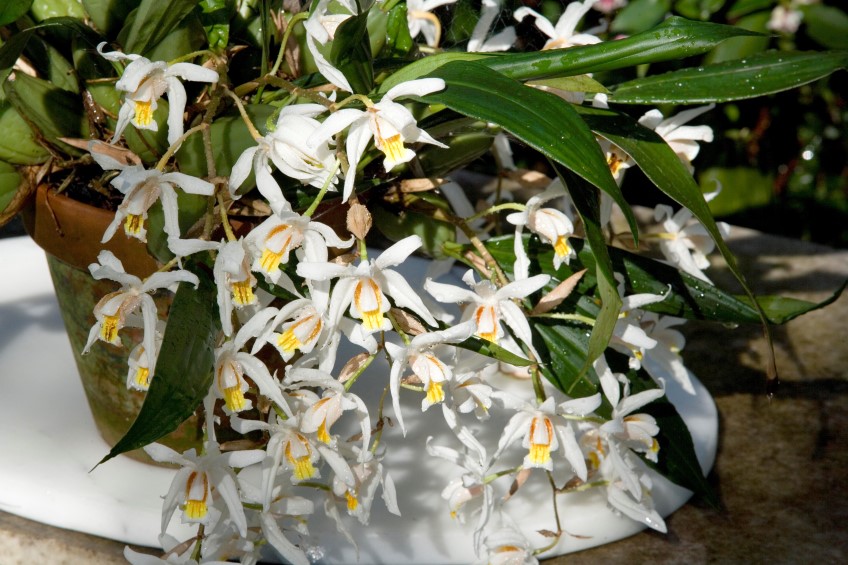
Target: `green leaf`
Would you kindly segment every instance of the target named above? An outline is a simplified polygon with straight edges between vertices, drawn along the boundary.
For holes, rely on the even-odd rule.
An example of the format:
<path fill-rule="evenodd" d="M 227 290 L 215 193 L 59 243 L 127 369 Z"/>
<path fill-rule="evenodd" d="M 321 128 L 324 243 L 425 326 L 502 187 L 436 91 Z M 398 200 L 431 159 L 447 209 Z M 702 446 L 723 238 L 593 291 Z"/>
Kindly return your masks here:
<path fill-rule="evenodd" d="M 662 21 L 671 8 L 671 0 L 635 0 L 624 7 L 615 17 L 609 29 L 614 33 L 631 35 L 645 31 L 658 24 Z"/>
<path fill-rule="evenodd" d="M 566 186 L 574 204 L 583 221 L 586 237 L 595 258 L 595 272 L 601 303 L 601 307 L 596 319 L 589 338 L 586 361 L 580 371 L 581 375 L 586 373 L 592 364 L 605 350 L 613 333 L 622 305 L 622 300 L 618 292 L 611 260 L 601 226 L 599 192 L 591 186 L 571 172 L 559 166 L 554 165 L 556 172 Z"/>
<path fill-rule="evenodd" d="M 684 17 L 706 21 L 710 19 L 712 15 L 719 11 L 723 6 L 726 0 L 677 0 L 674 7 L 677 12 Z"/>
<path fill-rule="evenodd" d="M 731 38 L 718 46 L 706 56 L 705 63 L 711 64 L 748 57 L 766 50 L 770 42 L 770 36 L 765 35 L 761 36 Z M 770 11 L 761 11 L 739 18 L 735 25 L 739 27 L 764 34 L 769 33 L 766 25 L 770 18 Z"/>
<path fill-rule="evenodd" d="M 582 371 L 587 364 L 587 352 L 589 345 L 589 330 L 584 326 L 566 324 L 550 325 L 536 321 L 533 325 L 533 330 L 541 336 L 542 342 L 537 348 L 544 361 L 540 368 L 544 376 L 561 391 L 574 398 L 591 396 L 598 391 L 598 383 L 592 380 L 593 371 Z"/>
<path fill-rule="evenodd" d="M 33 0 L 6 0 L 1 7 L 0 5 L 0 26 L 6 25 L 14 22 L 29 10 Z"/>
<path fill-rule="evenodd" d="M 424 177 L 442 177 L 457 170 L 488 153 L 492 145 L 493 139 L 491 135 L 483 133 L 464 133 L 440 139 L 449 147 L 445 149 L 430 144 L 418 151 L 417 157 L 424 173 Z M 431 133 L 430 130 L 422 128 Z"/>
<path fill-rule="evenodd" d="M 238 157 L 248 148 L 255 147 L 256 143 L 239 113 L 217 117 L 210 127 L 210 132 L 215 161 L 217 176 L 228 176 Z M 176 155 L 176 160 L 181 171 L 187 174 L 202 178 L 210 176 L 207 166 L 202 137 L 194 134 L 185 141 Z M 262 134 L 267 133 L 266 123 L 278 108 L 272 106 L 255 104 L 246 106 L 246 111 L 252 122 Z M 245 185 L 252 187 L 252 182 L 248 180 Z"/>
<path fill-rule="evenodd" d="M 134 12 L 119 34 L 125 53 L 145 54 L 154 46 L 166 37 L 195 7 L 197 0 L 172 0 L 165 2 L 158 0 L 142 0 L 138 8 Z"/>
<path fill-rule="evenodd" d="M 401 3 L 394 6 L 388 14 L 386 34 L 386 43 L 382 52 L 383 56 L 392 58 L 405 57 L 411 50 L 414 44 L 409 29 L 407 7 L 405 3 Z"/>
<path fill-rule="evenodd" d="M 44 80 L 32 77 L 23 73 L 17 73 L 15 81 L 7 81 L 4 86 L 7 98 L 19 113 L 36 129 L 40 136 L 54 146 L 71 155 L 81 155 L 81 151 L 60 141 L 60 137 L 84 138 L 84 114 L 81 101 L 79 97 Z"/>
<path fill-rule="evenodd" d="M 223 52 L 226 48 L 229 41 L 229 37 L 230 21 L 235 13 L 235 3 L 231 0 L 201 0 L 199 3 L 201 10 L 200 19 L 203 25 L 207 38 L 210 49 L 217 52 Z"/>
<path fill-rule="evenodd" d="M 723 41 L 732 37 L 759 34 L 731 26 L 702 22 L 696 22 L 672 16 L 653 29 L 624 39 L 585 46 L 523 54 L 509 54 L 483 59 L 482 63 L 507 76 L 520 80 L 538 79 L 556 76 L 567 76 L 626 68 L 641 64 L 680 59 L 705 53 Z"/>
<path fill-rule="evenodd" d="M 721 508 L 721 503 L 715 491 L 708 482 L 704 475 L 697 457 L 691 435 L 687 426 L 676 409 L 666 397 L 662 397 L 644 406 L 640 411 L 654 417 L 660 430 L 656 438 L 659 445 L 658 462 L 644 461 L 651 467 L 673 482 L 692 491 L 713 508 Z M 652 378 L 642 370 L 637 373 L 630 370 L 627 375 L 631 385 L 631 395 L 645 390 L 657 387 Z"/>
<path fill-rule="evenodd" d="M 30 9 L 30 13 L 35 21 L 41 22 L 50 18 L 65 17 L 76 19 L 81 21 L 85 16 L 84 11 L 78 0 L 34 0 L 31 5 Z"/>
<path fill-rule="evenodd" d="M 363 13 L 349 18 L 338 27 L 327 58 L 330 63 L 345 75 L 355 93 L 366 94 L 373 88 L 373 71 L 370 41 L 367 27 L 368 21 L 368 12 Z"/>
<path fill-rule="evenodd" d="M 806 26 L 806 32 L 809 36 L 820 44 L 831 49 L 848 49 L 848 15 L 841 9 L 834 7 L 817 4 L 807 7 L 804 11 L 804 22 Z"/>
<path fill-rule="evenodd" d="M 17 192 L 21 182 L 21 177 L 14 166 L 4 161 L 0 161 L 0 214 L 2 214 Z"/>
<path fill-rule="evenodd" d="M 423 243 L 421 251 L 437 259 L 444 259 L 443 246 L 446 242 L 454 242 L 456 238 L 456 227 L 446 222 L 435 220 L 429 215 L 402 209 L 396 210 L 378 205 L 371 208 L 375 227 L 384 235 L 392 241 L 398 241 L 407 236 L 414 234 L 419 236 Z M 436 194 L 430 194 L 427 198 L 436 198 Z"/>
<path fill-rule="evenodd" d="M 821 302 L 815 303 L 788 297 L 772 296 L 759 296 L 756 298 L 759 305 L 772 323 L 778 324 L 782 324 L 809 312 L 822 308 L 836 301 L 841 295 L 848 285 L 847 279 L 831 296 Z M 739 296 L 738 299 L 748 304 L 752 304 L 750 298 L 746 296 Z"/>
<path fill-rule="evenodd" d="M 634 80 L 615 86 L 609 98 L 610 102 L 626 104 L 686 104 L 720 102 L 757 97 L 790 89 L 819 79 L 848 66 L 848 51 L 822 52 L 795 52 L 769 51 L 736 61 L 730 61 L 702 67 L 684 69 L 663 74 Z"/>
<path fill-rule="evenodd" d="M 50 155 L 46 148 L 39 143 L 33 130 L 8 101 L 0 101 L 0 132 L 4 132 L 0 139 L 0 160 L 19 165 L 32 165 L 44 162 Z"/>
<path fill-rule="evenodd" d="M 125 435 L 97 465 L 101 464 L 122 453 L 148 445 L 171 432 L 192 415 L 209 390 L 212 379 L 215 343 L 221 328 L 216 305 L 216 287 L 208 269 L 190 258 L 184 266 L 199 277 L 200 283 L 196 290 L 191 284 L 180 283 L 169 313 L 165 334 L 150 387 L 139 415 Z"/>
<path fill-rule="evenodd" d="M 714 216 L 724 216 L 736 213 L 750 208 L 767 205 L 772 200 L 774 188 L 774 179 L 773 174 L 766 174 L 753 167 L 736 167 L 732 168 L 712 167 L 699 172 L 698 180 L 701 188 L 705 191 L 715 190 L 718 186 L 730 188 L 724 190 L 709 202 L 709 207 Z M 744 190 L 733 189 L 733 187 L 744 187 Z"/>
<path fill-rule="evenodd" d="M 666 296 L 664 300 L 643 306 L 642 310 L 688 319 L 730 324 L 762 322 L 760 315 L 748 296 L 734 295 L 665 263 L 615 247 L 607 247 L 615 272 L 623 276 L 626 294 L 646 293 Z M 553 268 L 553 249 L 525 235 L 529 243 L 528 255 L 535 268 L 552 277 L 552 286 L 584 268 L 588 270 L 577 289 L 577 294 L 588 294 L 596 284 L 596 261 L 591 249 L 582 239 L 573 238 L 569 241 L 578 256 L 567 265 L 562 265 L 558 270 Z M 820 303 L 776 296 L 758 296 L 757 301 L 771 324 L 782 324 L 803 314 L 830 304 L 842 294 L 844 286 Z M 487 239 L 486 247 L 498 263 L 510 274 L 515 259 L 512 235 Z M 586 308 L 587 302 L 566 301 L 560 309 L 564 312 L 576 311 L 592 317 L 596 315 L 596 309 Z"/>
<path fill-rule="evenodd" d="M 728 19 L 733 20 L 750 13 L 762 10 L 770 10 L 774 4 L 774 0 L 737 0 L 729 9 L 727 15 Z"/>
<path fill-rule="evenodd" d="M 628 116 L 608 110 L 580 106 L 579 111 L 593 131 L 604 137 L 621 148 L 634 160 L 649 179 L 662 191 L 677 202 L 690 210 L 706 229 L 715 242 L 718 249 L 727 263 L 728 267 L 743 287 L 747 295 L 753 296 L 737 266 L 735 259 L 722 237 L 705 199 L 693 177 L 668 144 L 654 131 L 644 127 Z"/>
<path fill-rule="evenodd" d="M 32 63 L 39 70 L 39 75 L 58 87 L 70 92 L 79 93 L 79 86 L 73 66 L 60 52 L 47 42 L 38 39 L 29 43 L 26 51 Z"/>
<path fill-rule="evenodd" d="M 568 92 L 595 93 L 603 93 L 608 94 L 609 90 L 599 82 L 588 75 L 580 75 L 571 77 L 559 77 L 529 81 L 526 84 L 530 86 L 538 87 L 540 86 Z"/>
<path fill-rule="evenodd" d="M 131 12 L 138 7 L 140 0 L 82 0 L 82 4 L 93 23 L 101 32 L 110 37 L 114 37 L 122 26 Z"/>
<path fill-rule="evenodd" d="M 633 232 L 637 233 L 636 223 L 629 206 L 611 175 L 605 159 L 594 137 L 571 104 L 556 96 L 522 84 L 499 74 L 478 63 L 465 61 L 454 61 L 435 70 L 427 76 L 442 78 L 447 83 L 444 90 L 427 95 L 422 99 L 431 104 L 441 104 L 464 115 L 499 126 L 544 155 L 573 171 L 579 176 L 610 195 L 626 214 Z"/>
<path fill-rule="evenodd" d="M 191 13 L 181 20 L 179 24 L 160 41 L 153 46 L 146 52 L 146 56 L 152 61 L 168 61 L 176 59 L 188 53 L 192 53 L 201 50 L 206 44 L 206 34 L 197 14 Z"/>
<path fill-rule="evenodd" d="M 476 352 L 487 357 L 493 358 L 499 361 L 520 367 L 529 366 L 532 364 L 529 360 L 513 353 L 494 343 L 475 337 L 471 337 L 464 341 L 456 344 L 457 347 Z"/>

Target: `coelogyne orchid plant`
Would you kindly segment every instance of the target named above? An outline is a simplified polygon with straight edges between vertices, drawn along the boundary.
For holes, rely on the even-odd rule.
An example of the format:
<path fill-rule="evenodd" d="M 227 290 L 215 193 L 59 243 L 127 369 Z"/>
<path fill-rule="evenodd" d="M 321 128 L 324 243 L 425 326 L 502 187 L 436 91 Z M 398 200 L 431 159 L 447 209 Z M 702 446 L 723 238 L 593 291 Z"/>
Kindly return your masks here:
<path fill-rule="evenodd" d="M 396 492 L 389 456 L 415 425 L 448 432 L 414 447 L 422 456 L 443 459 L 454 472 L 421 483 L 469 533 L 468 542 L 483 562 L 532 562 L 570 534 L 558 517 L 534 538 L 518 529 L 509 514 L 526 481 L 541 476 L 552 499 L 587 490 L 601 493 L 613 510 L 663 533 L 666 528 L 652 501 L 649 468 L 710 499 L 685 423 L 665 398 L 666 385 L 697 393 L 680 353 L 685 340 L 676 327 L 685 319 L 777 324 L 816 306 L 798 301 L 759 300 L 748 291 L 702 193 L 691 174 L 700 143 L 713 141 L 713 130 L 695 123 L 718 103 L 774 93 L 814 81 L 846 65 L 845 52 L 772 52 L 704 67 L 686 64 L 729 38 L 757 36 L 747 29 L 670 17 L 643 34 L 613 36 L 608 25 L 624 2 L 566 1 L 556 22 L 519 2 L 464 2 L 464 24 L 452 23 L 456 0 L 117 0 L 66 0 L 62 17 L 42 19 L 31 1 L 11 1 L 1 13 L 4 136 L 17 135 L 15 152 L 1 146 L 4 160 L 41 179 L 47 171 L 66 186 L 83 178 L 112 201 L 116 218 L 102 237 L 144 240 L 162 267 L 144 279 L 127 274 L 116 256 L 104 250 L 90 273 L 121 285 L 97 304 L 87 348 L 120 346 L 125 325 L 143 326 L 143 338 L 130 355 L 127 384 L 148 394 L 137 422 L 104 459 L 143 446 L 153 459 L 179 466 L 162 513 L 164 562 L 256 561 L 268 544 L 290 563 L 308 563 L 310 517 L 325 513 L 349 539 L 378 503 L 404 520 L 404 499 L 422 493 Z M 676 204 L 658 206 L 654 226 L 639 223 L 620 187 L 626 168 L 637 167 Z M 204 412 L 205 442 L 182 454 L 155 442 L 200 408 Z M 718 251 L 747 293 L 733 296 L 710 284 L 708 253 Z M 160 320 L 149 292 L 177 287 L 169 315 Z M 164 532 L 175 513 L 197 529 L 190 539 L 174 540 Z M 244 439 L 218 443 L 224 426 Z M 664 74 L 649 72 L 670 60 L 680 64 Z M 497 420 L 501 433 L 479 434 Z M 131 562 L 150 562 L 128 548 Z M 385 391 L 366 402 L 366 389 Z"/>

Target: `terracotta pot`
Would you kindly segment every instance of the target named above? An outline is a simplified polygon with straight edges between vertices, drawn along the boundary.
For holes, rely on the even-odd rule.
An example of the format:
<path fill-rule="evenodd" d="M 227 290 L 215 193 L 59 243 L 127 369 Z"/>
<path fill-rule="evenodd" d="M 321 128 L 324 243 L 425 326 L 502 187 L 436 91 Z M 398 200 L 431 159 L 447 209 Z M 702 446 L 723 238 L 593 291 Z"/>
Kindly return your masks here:
<path fill-rule="evenodd" d="M 148 254 L 145 244 L 125 236 L 121 230 L 106 244 L 99 243 L 103 233 L 114 217 L 113 213 L 91 206 L 58 194 L 51 188 L 43 185 L 38 188 L 34 204 L 23 213 L 25 228 L 37 244 L 45 250 L 51 275 L 64 322 L 89 405 L 101 435 L 110 446 L 115 444 L 131 426 L 143 403 L 144 393 L 128 390 L 126 386 L 127 360 L 130 351 L 142 338 L 141 328 L 124 328 L 121 332 L 122 348 L 97 341 L 86 355 L 81 354 L 94 321 L 93 308 L 101 297 L 119 288 L 118 284 L 108 280 L 96 281 L 90 276 L 88 265 L 96 262 L 101 249 L 109 249 L 121 260 L 127 272 L 144 279 L 158 268 L 157 262 Z M 192 417 L 177 430 L 159 441 L 181 452 L 200 443 L 201 433 L 196 418 Z M 167 292 L 153 295 L 161 315 L 166 314 L 173 295 Z M 127 454 L 136 460 L 153 463 L 143 451 L 137 450 Z"/>

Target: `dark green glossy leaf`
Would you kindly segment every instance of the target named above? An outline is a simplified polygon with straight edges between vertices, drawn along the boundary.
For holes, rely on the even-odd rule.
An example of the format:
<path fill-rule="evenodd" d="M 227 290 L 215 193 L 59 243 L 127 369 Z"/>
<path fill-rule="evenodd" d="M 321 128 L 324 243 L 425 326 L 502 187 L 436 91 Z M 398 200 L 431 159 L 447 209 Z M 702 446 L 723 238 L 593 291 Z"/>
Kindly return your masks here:
<path fill-rule="evenodd" d="M 491 342 L 476 337 L 472 337 L 458 344 L 455 346 L 482 354 L 483 355 L 511 365 L 522 367 L 533 364 L 527 359 L 517 355 Z"/>
<path fill-rule="evenodd" d="M 454 61 L 435 70 L 428 76 L 442 78 L 446 84 L 445 89 L 422 97 L 427 103 L 443 105 L 466 116 L 497 125 L 546 156 L 573 171 L 579 176 L 610 195 L 626 214 L 634 234 L 637 228 L 629 206 L 611 175 L 605 159 L 594 137 L 571 104 L 556 96 L 522 84 L 499 74 L 478 63 L 465 61 Z"/>
<path fill-rule="evenodd" d="M 622 305 L 622 300 L 618 292 L 611 260 L 601 226 L 599 194 L 597 190 L 570 171 L 555 165 L 556 172 L 566 186 L 583 223 L 587 241 L 591 247 L 595 261 L 595 273 L 601 305 L 589 338 L 586 361 L 580 371 L 581 375 L 586 373 L 592 364 L 605 350 L 613 333 Z"/>
<path fill-rule="evenodd" d="M 73 66 L 60 52 L 51 45 L 39 39 L 30 42 L 26 51 L 31 62 L 39 72 L 39 76 L 44 78 L 56 86 L 70 92 L 79 93 L 79 86 Z"/>
<path fill-rule="evenodd" d="M 658 462 L 644 461 L 649 465 L 671 481 L 692 491 L 713 508 L 721 508 L 721 503 L 715 491 L 705 477 L 697 457 L 691 435 L 687 426 L 676 409 L 666 397 L 661 397 L 639 410 L 654 417 L 660 430 L 656 438 L 659 445 Z M 627 376 L 631 384 L 631 395 L 657 386 L 654 382 L 644 371 L 630 371 Z"/>
<path fill-rule="evenodd" d="M 591 396 L 598 391 L 598 384 L 589 377 L 592 372 L 582 370 L 587 364 L 587 352 L 589 344 L 589 329 L 585 326 L 567 324 L 549 325 L 542 323 L 533 323 L 533 330 L 541 336 L 542 342 L 537 348 L 544 361 L 541 367 L 542 374 L 562 392 L 574 398 Z"/>
<path fill-rule="evenodd" d="M 569 92 L 594 93 L 603 93 L 608 94 L 609 90 L 599 82 L 588 75 L 580 75 L 571 77 L 559 77 L 529 81 L 526 84 L 536 87 L 542 86 L 547 88 Z"/>
<path fill-rule="evenodd" d="M 29 10 L 33 0 L 5 0 L 1 6 L 0 4 L 0 26 L 9 24 L 15 21 Z"/>
<path fill-rule="evenodd" d="M 667 296 L 664 300 L 643 306 L 643 310 L 689 319 L 732 324 L 761 322 L 760 315 L 748 297 L 731 294 L 715 286 L 659 261 L 614 247 L 607 247 L 615 272 L 624 276 L 625 294 L 647 293 Z M 537 271 L 531 269 L 531 273 L 541 272 L 551 276 L 555 285 L 583 268 L 589 271 L 582 279 L 577 289 L 578 294 L 591 293 L 596 283 L 596 262 L 591 249 L 582 239 L 572 238 L 570 242 L 578 256 L 567 265 L 563 265 L 557 270 L 553 268 L 553 250 L 548 246 L 537 242 L 529 244 L 528 254 Z M 844 286 L 822 302 L 817 303 L 776 296 L 758 296 L 757 300 L 771 324 L 781 324 L 810 311 L 824 307 L 836 300 L 844 290 Z M 491 238 L 486 243 L 487 250 L 509 273 L 515 260 L 512 236 Z M 566 301 L 562 307 L 563 313 L 572 310 L 594 317 L 596 312 L 588 310 L 585 304 Z"/>
<path fill-rule="evenodd" d="M 378 205 L 371 208 L 375 227 L 384 235 L 392 241 L 398 241 L 410 235 L 418 235 L 423 243 L 421 251 L 437 259 L 444 259 L 443 246 L 446 242 L 454 242 L 456 238 L 456 227 L 446 222 L 435 220 L 429 215 L 409 210 L 396 210 L 382 207 Z M 437 195 L 428 195 L 434 197 Z"/>
<path fill-rule="evenodd" d="M 567 76 L 625 68 L 641 64 L 680 59 L 704 53 L 728 38 L 756 34 L 747 30 L 724 25 L 692 21 L 672 16 L 653 29 L 624 39 L 605 42 L 593 45 L 572 47 L 565 49 L 544 51 L 536 53 L 502 55 L 484 59 L 482 63 L 507 76 L 521 80 L 537 79 L 556 76 Z"/>
<path fill-rule="evenodd" d="M 608 110 L 585 107 L 580 107 L 581 114 L 594 131 L 620 147 L 637 163 L 645 174 L 660 190 L 691 211 L 709 233 L 733 274 L 741 284 L 746 294 L 753 299 L 753 295 L 737 265 L 735 258 L 723 239 L 704 197 L 689 171 L 674 152 L 657 133 L 642 126 L 628 116 Z M 768 334 L 765 314 L 761 312 L 764 329 Z"/>
<path fill-rule="evenodd" d="M 388 15 L 386 34 L 386 41 L 382 54 L 387 57 L 405 57 L 410 51 L 414 44 L 409 31 L 407 7 L 405 3 L 400 3 L 393 7 Z"/>
<path fill-rule="evenodd" d="M 769 31 L 766 26 L 770 18 L 770 11 L 762 11 L 741 17 L 734 24 L 739 27 L 764 34 L 763 36 L 731 38 L 718 46 L 705 57 L 705 63 L 711 64 L 745 58 L 766 50 L 771 39 L 768 35 Z"/>
<path fill-rule="evenodd" d="M 447 149 L 431 145 L 427 145 L 418 151 L 417 156 L 425 177 L 442 177 L 459 169 L 485 154 L 489 152 L 492 145 L 493 139 L 491 135 L 483 133 L 464 133 L 439 140 L 448 145 Z M 435 136 L 432 130 L 422 128 Z"/>
<path fill-rule="evenodd" d="M 821 45 L 831 49 L 848 49 L 848 14 L 844 12 L 845 6 L 841 8 L 817 4 L 807 7 L 804 11 L 804 22 L 806 26 L 806 33 Z"/>
<path fill-rule="evenodd" d="M 614 33 L 632 35 L 648 30 L 661 22 L 670 10 L 671 6 L 671 0 L 635 0 L 626 5 L 615 17 L 609 29 Z"/>
<path fill-rule="evenodd" d="M 119 34 L 125 52 L 129 53 L 144 54 L 168 35 L 196 6 L 198 0 L 172 0 L 165 2 L 158 0 L 142 0 Z"/>
<path fill-rule="evenodd" d="M 180 283 L 169 313 L 168 322 L 151 384 L 139 415 L 125 435 L 98 464 L 105 462 L 122 453 L 148 445 L 171 432 L 192 415 L 209 390 L 212 379 L 215 343 L 221 328 L 216 305 L 216 288 L 209 270 L 190 258 L 184 266 L 199 277 L 200 283 L 196 290 L 191 284 Z"/>
<path fill-rule="evenodd" d="M 140 0 L 82 0 L 82 4 L 93 23 L 101 32 L 110 37 L 114 37 L 122 26 L 130 12 L 138 7 Z"/>
<path fill-rule="evenodd" d="M 206 44 L 206 34 L 197 14 L 191 13 L 181 20 L 177 26 L 160 41 L 155 44 L 147 51 L 146 56 L 154 61 L 171 61 L 187 54 L 201 50 Z"/>
<path fill-rule="evenodd" d="M 838 70 L 848 68 L 848 51 L 822 52 L 795 52 L 769 51 L 736 61 L 731 61 L 695 68 L 689 68 L 627 82 L 614 87 L 610 102 L 629 104 L 688 104 L 731 101 L 757 97 L 791 89 L 824 77 Z"/>
<path fill-rule="evenodd" d="M 217 52 L 222 52 L 226 49 L 229 39 L 230 21 L 235 12 L 235 4 L 233 0 L 202 0 L 198 3 L 201 9 L 200 14 L 200 18 L 207 37 L 209 48 Z"/>
<path fill-rule="evenodd" d="M 373 71 L 370 41 L 367 27 L 368 21 L 368 12 L 347 18 L 337 29 L 327 59 L 332 65 L 342 72 L 355 92 L 363 94 L 370 92 L 373 86 Z"/>

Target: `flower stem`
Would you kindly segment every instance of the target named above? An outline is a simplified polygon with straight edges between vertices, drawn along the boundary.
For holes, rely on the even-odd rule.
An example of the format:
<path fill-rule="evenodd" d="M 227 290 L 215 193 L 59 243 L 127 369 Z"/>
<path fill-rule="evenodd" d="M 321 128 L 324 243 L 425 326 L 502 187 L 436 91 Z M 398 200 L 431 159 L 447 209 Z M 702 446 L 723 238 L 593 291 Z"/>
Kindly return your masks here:
<path fill-rule="evenodd" d="M 508 210 L 524 211 L 526 207 L 523 204 L 509 202 L 493 206 L 474 215 L 466 219 L 466 222 L 470 223 L 479 218 L 488 216 L 502 210 Z"/>
<path fill-rule="evenodd" d="M 302 215 L 310 218 L 317 208 L 331 185 L 340 165 L 340 161 L 336 159 L 332 168 L 319 193 L 309 207 Z"/>
<path fill-rule="evenodd" d="M 258 141 L 263 137 L 255 127 L 247 114 L 240 98 L 234 93 L 227 88 L 224 92 L 234 100 L 241 116 L 253 138 Z"/>
<path fill-rule="evenodd" d="M 208 127 L 207 123 L 203 123 L 191 128 L 187 131 L 174 142 L 160 159 L 155 167 L 156 170 L 163 171 L 169 160 L 179 149 L 184 141 L 191 135 Z"/>

